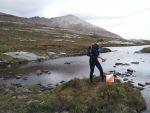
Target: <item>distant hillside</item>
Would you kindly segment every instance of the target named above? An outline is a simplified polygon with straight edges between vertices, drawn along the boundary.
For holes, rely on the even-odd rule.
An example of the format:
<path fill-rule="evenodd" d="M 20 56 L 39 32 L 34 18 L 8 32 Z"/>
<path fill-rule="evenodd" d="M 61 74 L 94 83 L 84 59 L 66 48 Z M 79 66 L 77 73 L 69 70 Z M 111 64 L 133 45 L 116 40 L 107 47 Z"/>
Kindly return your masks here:
<path fill-rule="evenodd" d="M 4 15 L 5 13 L 0 12 L 0 15 Z"/>
<path fill-rule="evenodd" d="M 126 40 L 117 35 L 99 27 L 93 25 L 75 16 L 71 15 L 64 16 L 50 19 L 37 17 L 29 18 L 20 17 L 8 14 L 2 13 L 0 13 L 0 59 L 1 59 L 8 62 L 16 62 L 16 59 L 12 59 L 11 57 L 4 54 L 2 53 L 13 52 L 17 52 L 19 51 L 36 53 L 38 55 L 52 58 L 55 57 L 64 56 L 77 55 L 81 55 L 85 54 L 85 52 L 88 46 L 96 42 L 99 38 L 103 38 L 105 41 L 105 46 L 116 46 L 133 45 L 142 44 L 140 43 L 135 42 L 127 40 Z"/>
<path fill-rule="evenodd" d="M 74 33 L 80 34 L 93 35 L 98 35 L 100 36 L 120 39 L 122 38 L 118 35 L 104 29 L 97 26 L 91 24 L 82 19 L 81 19 L 78 17 L 73 15 L 69 15 L 57 17 L 48 19 L 48 18 L 41 17 L 35 16 L 37 17 L 28 18 L 20 17 L 9 14 L 8 14 L 1 12 L 0 13 L 0 21 L 4 21 L 19 22 L 35 24 L 40 24 L 48 26 L 52 28 L 62 29 L 64 30 L 68 30 L 70 33 L 70 31 Z"/>
<path fill-rule="evenodd" d="M 66 29 L 75 33 L 86 34 L 90 35 L 93 34 L 100 35 L 105 37 L 120 38 L 122 38 L 119 35 L 115 34 L 104 29 L 97 26 L 95 26 L 89 23 L 84 20 L 80 19 L 80 18 L 73 15 L 67 15 L 65 16 L 57 17 L 49 19 L 41 17 L 34 17 L 30 18 L 30 21 L 36 23 L 38 23 L 50 26 L 56 28 Z"/>

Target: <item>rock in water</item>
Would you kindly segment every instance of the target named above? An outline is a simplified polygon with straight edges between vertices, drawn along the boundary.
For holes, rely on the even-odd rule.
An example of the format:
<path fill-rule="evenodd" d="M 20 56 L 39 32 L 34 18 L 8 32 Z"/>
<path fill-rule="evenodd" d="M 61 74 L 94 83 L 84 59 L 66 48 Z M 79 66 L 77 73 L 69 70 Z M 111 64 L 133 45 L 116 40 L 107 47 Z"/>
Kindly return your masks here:
<path fill-rule="evenodd" d="M 23 80 L 27 80 L 27 77 L 24 77 Z"/>
<path fill-rule="evenodd" d="M 116 67 L 118 65 L 122 65 L 122 63 L 115 63 Z"/>
<path fill-rule="evenodd" d="M 68 62 L 65 62 L 64 64 L 68 64 L 68 65 L 72 63 Z"/>
<path fill-rule="evenodd" d="M 41 71 L 44 73 L 48 73 L 49 71 L 50 70 L 45 70 L 47 69 Z"/>
<path fill-rule="evenodd" d="M 139 62 L 135 61 L 137 62 L 131 62 L 131 64 L 139 64 Z"/>
<path fill-rule="evenodd" d="M 144 87 L 145 87 L 145 85 L 140 83 L 138 83 L 139 86 Z"/>
<path fill-rule="evenodd" d="M 36 73 L 38 75 L 42 75 L 42 71 L 41 70 L 37 70 Z"/>
<path fill-rule="evenodd" d="M 123 81 L 128 81 L 128 79 L 126 78 L 124 78 Z"/>
<path fill-rule="evenodd" d="M 18 75 L 17 77 L 16 75 L 16 79 L 20 79 L 22 77 Z"/>
<path fill-rule="evenodd" d="M 145 85 L 150 85 L 150 82 L 145 82 Z"/>
<path fill-rule="evenodd" d="M 132 69 L 127 69 L 127 72 L 132 72 L 130 73 L 136 72 Z"/>

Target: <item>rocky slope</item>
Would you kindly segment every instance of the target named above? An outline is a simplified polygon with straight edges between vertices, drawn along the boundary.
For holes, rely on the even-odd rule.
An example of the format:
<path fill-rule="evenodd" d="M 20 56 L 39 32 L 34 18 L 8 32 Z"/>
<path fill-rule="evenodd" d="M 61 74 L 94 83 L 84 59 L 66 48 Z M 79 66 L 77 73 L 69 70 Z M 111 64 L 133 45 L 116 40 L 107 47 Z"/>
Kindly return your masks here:
<path fill-rule="evenodd" d="M 67 15 L 65 16 L 57 17 L 48 19 L 46 18 L 35 17 L 29 19 L 32 21 L 30 22 L 39 23 L 50 26 L 55 28 L 59 28 L 66 29 L 73 32 L 83 34 L 90 34 L 88 35 L 95 34 L 100 35 L 105 37 L 120 38 L 122 38 L 119 35 L 115 34 L 104 29 L 97 26 L 95 26 L 89 23 L 84 20 L 83 20 L 76 16 L 72 15 Z"/>

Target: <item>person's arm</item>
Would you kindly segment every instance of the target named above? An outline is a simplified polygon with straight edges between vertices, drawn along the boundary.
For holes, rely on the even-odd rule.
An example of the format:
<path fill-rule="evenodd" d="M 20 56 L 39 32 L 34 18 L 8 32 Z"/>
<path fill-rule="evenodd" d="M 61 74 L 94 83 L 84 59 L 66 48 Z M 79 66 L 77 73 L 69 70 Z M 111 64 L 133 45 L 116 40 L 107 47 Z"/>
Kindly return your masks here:
<path fill-rule="evenodd" d="M 100 56 L 97 57 L 99 58 L 103 61 L 101 62 L 105 62 L 106 60 L 107 59 Z"/>

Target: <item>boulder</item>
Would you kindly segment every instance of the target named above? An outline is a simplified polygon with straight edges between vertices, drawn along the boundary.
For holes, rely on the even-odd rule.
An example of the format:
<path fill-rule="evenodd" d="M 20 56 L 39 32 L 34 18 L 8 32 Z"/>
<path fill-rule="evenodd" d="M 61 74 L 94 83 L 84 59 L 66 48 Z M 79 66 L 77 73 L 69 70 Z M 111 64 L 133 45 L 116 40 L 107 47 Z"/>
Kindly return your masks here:
<path fill-rule="evenodd" d="M 115 68 L 116 68 L 116 66 L 112 66 Z"/>
<path fill-rule="evenodd" d="M 122 74 L 118 72 L 116 72 L 115 75 L 117 76 L 121 76 Z"/>
<path fill-rule="evenodd" d="M 127 72 L 132 73 L 136 71 L 134 70 L 129 68 L 128 70 L 127 68 Z"/>
<path fill-rule="evenodd" d="M 17 78 L 15 79 L 20 79 L 22 77 L 19 75 L 15 77 Z"/>
<path fill-rule="evenodd" d="M 41 71 L 44 73 L 48 73 L 50 71 L 46 69 Z"/>
<path fill-rule="evenodd" d="M 64 83 L 66 81 L 62 81 L 59 83 Z"/>
<path fill-rule="evenodd" d="M 128 81 L 128 79 L 126 78 L 124 78 L 123 81 Z"/>
<path fill-rule="evenodd" d="M 133 62 L 130 63 L 132 64 L 139 64 L 139 62 L 137 61 Z"/>
<path fill-rule="evenodd" d="M 10 64 L 6 67 L 11 68 L 11 64 Z"/>
<path fill-rule="evenodd" d="M 23 77 L 23 80 L 27 80 L 27 77 Z"/>
<path fill-rule="evenodd" d="M 130 72 L 125 72 L 125 76 L 128 77 L 132 75 L 134 73 Z"/>
<path fill-rule="evenodd" d="M 132 81 L 128 81 L 128 83 L 133 85 L 134 82 Z"/>
<path fill-rule="evenodd" d="M 125 66 L 129 66 L 131 64 L 125 63 L 115 63 L 116 66 L 120 65 Z"/>
<path fill-rule="evenodd" d="M 70 62 L 66 62 L 63 64 L 68 64 L 66 65 L 72 64 Z"/>
<path fill-rule="evenodd" d="M 150 82 L 145 82 L 145 85 L 150 85 Z"/>
<path fill-rule="evenodd" d="M 59 86 L 59 84 L 54 85 L 57 86 Z"/>
<path fill-rule="evenodd" d="M 118 65 L 122 65 L 124 63 L 115 63 L 116 67 Z"/>
<path fill-rule="evenodd" d="M 134 53 L 141 53 L 139 51 L 135 51 Z"/>
<path fill-rule="evenodd" d="M 145 87 L 145 85 L 140 83 L 138 83 L 139 86 L 144 87 Z"/>
<path fill-rule="evenodd" d="M 2 60 L 0 60 L 0 65 L 5 65 L 3 64 L 7 63 Z"/>
<path fill-rule="evenodd" d="M 121 65 L 125 66 L 129 66 L 131 65 L 127 63 L 125 63 Z"/>
<path fill-rule="evenodd" d="M 42 86 L 42 84 L 40 83 L 36 84 L 39 86 Z"/>
<path fill-rule="evenodd" d="M 38 75 L 42 75 L 42 71 L 41 70 L 37 70 L 36 73 Z"/>
<path fill-rule="evenodd" d="M 41 87 L 40 85 L 40 89 L 43 93 L 43 91 L 48 91 L 54 89 L 52 86 L 46 86 L 42 85 Z"/>
<path fill-rule="evenodd" d="M 112 73 L 115 73 L 115 70 L 111 70 L 108 72 Z"/>
<path fill-rule="evenodd" d="M 50 70 L 47 74 L 51 75 L 49 74 L 51 74 Z"/>

